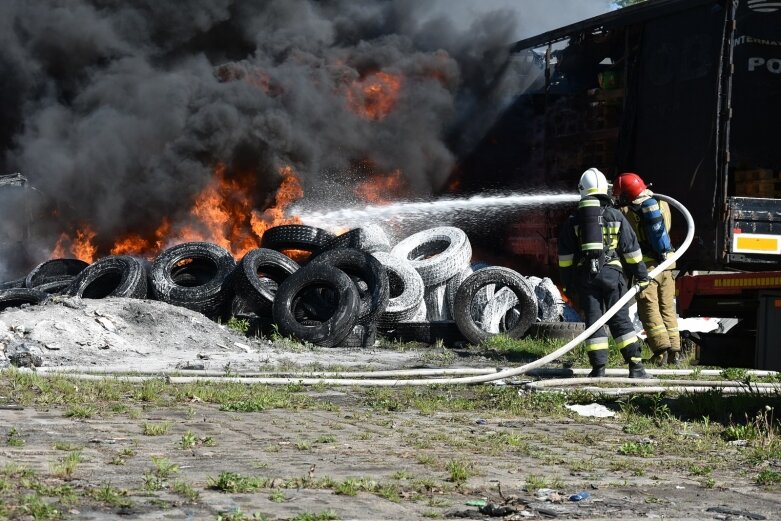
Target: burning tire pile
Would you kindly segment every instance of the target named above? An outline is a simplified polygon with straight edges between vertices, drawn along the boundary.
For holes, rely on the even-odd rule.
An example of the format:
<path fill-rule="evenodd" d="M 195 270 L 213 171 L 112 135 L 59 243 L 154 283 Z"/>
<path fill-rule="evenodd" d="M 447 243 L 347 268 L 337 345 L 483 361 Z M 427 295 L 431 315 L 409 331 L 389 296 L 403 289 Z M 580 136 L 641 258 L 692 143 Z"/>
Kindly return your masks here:
<path fill-rule="evenodd" d="M 578 333 L 578 327 L 560 321 L 564 309 L 561 297 L 550 279 L 527 278 L 505 267 L 470 265 L 473 250 L 465 233 L 456 227 L 438 227 L 418 232 L 393 245 L 381 228 L 373 225 L 357 228 L 337 236 L 318 228 L 302 225 L 281 225 L 270 229 L 262 236 L 261 247 L 248 252 L 237 263 L 230 252 L 214 244 L 199 241 L 180 244 L 162 252 L 151 262 L 127 255 L 107 256 L 89 265 L 74 259 L 53 259 L 36 266 L 26 278 L 0 284 L 0 309 L 42 303 L 53 294 L 95 299 L 110 297 L 154 299 L 202 313 L 213 320 L 227 320 L 230 316 L 251 319 L 261 331 L 276 330 L 282 335 L 323 347 L 366 347 L 374 345 L 378 334 L 403 341 L 435 342 L 438 338 L 448 343 L 463 340 L 476 345 L 500 332 L 517 339 L 531 332 L 539 337 L 566 338 Z M 307 259 L 300 264 L 284 253 L 295 249 Z"/>

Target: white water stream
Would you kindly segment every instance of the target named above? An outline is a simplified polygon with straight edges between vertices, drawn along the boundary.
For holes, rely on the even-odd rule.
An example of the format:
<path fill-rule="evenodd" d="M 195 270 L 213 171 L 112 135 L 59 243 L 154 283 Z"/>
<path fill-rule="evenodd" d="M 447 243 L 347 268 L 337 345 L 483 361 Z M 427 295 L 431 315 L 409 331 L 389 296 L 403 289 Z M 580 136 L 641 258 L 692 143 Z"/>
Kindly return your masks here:
<path fill-rule="evenodd" d="M 479 212 L 479 219 L 486 219 L 497 213 L 515 209 L 541 207 L 571 203 L 579 200 L 579 195 L 571 193 L 542 193 L 528 194 L 512 193 L 501 195 L 478 195 L 466 198 L 446 198 L 433 201 L 418 201 L 398 202 L 382 205 L 312 211 L 293 208 L 291 213 L 299 216 L 303 223 L 314 226 L 345 226 L 366 224 L 372 222 L 392 220 L 400 222 L 431 220 L 434 226 L 438 220 L 445 218 L 449 220 L 458 219 L 460 214 L 471 214 L 467 217 L 470 221 L 475 218 L 475 213 Z"/>

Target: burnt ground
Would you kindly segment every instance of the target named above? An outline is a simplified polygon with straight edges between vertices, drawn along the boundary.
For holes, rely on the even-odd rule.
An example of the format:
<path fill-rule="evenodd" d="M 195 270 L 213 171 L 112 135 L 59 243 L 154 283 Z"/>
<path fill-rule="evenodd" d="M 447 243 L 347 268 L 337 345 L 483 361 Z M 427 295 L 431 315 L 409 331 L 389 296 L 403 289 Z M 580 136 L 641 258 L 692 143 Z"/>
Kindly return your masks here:
<path fill-rule="evenodd" d="M 757 396 L 733 399 L 715 395 L 614 400 L 583 394 L 522 394 L 512 385 L 463 387 L 379 389 L 287 386 L 274 387 L 228 383 L 171 384 L 162 378 L 135 384 L 115 380 L 83 381 L 5 370 L 0 379 L 0 517 L 24 519 L 394 519 L 487 518 L 465 502 L 482 498 L 512 508 L 503 519 L 748 519 L 776 519 L 780 509 L 781 447 L 772 416 L 777 399 Z M 132 318 L 162 304 L 132 305 L 119 300 L 109 306 L 79 307 L 30 308 L 1 314 L 6 333 L 45 343 L 46 330 L 64 331 L 41 321 L 100 328 L 73 335 L 88 343 L 71 345 L 61 333 L 58 348 L 44 355 L 46 365 L 72 365 L 99 357 L 98 364 L 134 363 L 142 369 L 146 359 L 170 368 L 199 354 L 220 354 L 214 368 L 239 358 L 241 368 L 449 366 L 490 362 L 478 355 L 465 359 L 440 348 L 390 346 L 361 353 L 294 346 L 286 342 L 251 341 L 207 320 L 188 343 L 169 329 L 143 338 L 145 354 L 121 342 L 138 335 Z M 563 406 L 596 400 L 617 412 L 615 418 L 582 418 Z M 107 349 L 95 347 L 106 329 L 100 318 L 109 318 L 117 335 Z M 188 324 L 189 312 L 182 309 L 172 323 Z M 575 503 L 567 497 L 585 490 L 591 497 Z M 251 346 L 231 350 L 229 341 Z M 174 339 L 180 347 L 163 350 Z"/>

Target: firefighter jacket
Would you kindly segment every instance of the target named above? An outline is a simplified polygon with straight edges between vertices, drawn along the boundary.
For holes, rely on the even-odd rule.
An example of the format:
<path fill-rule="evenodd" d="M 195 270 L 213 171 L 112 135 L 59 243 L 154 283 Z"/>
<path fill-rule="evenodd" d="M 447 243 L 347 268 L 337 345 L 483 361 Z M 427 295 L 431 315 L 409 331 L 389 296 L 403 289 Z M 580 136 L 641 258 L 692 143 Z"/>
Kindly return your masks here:
<path fill-rule="evenodd" d="M 635 233 L 625 217 L 620 210 L 607 205 L 606 201 L 599 201 L 603 208 L 602 219 L 602 228 L 604 264 L 612 266 L 619 270 L 622 270 L 621 259 L 625 262 L 636 279 L 641 280 L 647 279 L 647 269 L 642 259 L 642 253 Z M 583 269 L 586 260 L 580 237 L 580 226 L 577 213 L 573 213 L 560 227 L 558 244 L 559 266 L 565 293 L 575 290 L 577 278 L 586 276 L 588 269 Z"/>

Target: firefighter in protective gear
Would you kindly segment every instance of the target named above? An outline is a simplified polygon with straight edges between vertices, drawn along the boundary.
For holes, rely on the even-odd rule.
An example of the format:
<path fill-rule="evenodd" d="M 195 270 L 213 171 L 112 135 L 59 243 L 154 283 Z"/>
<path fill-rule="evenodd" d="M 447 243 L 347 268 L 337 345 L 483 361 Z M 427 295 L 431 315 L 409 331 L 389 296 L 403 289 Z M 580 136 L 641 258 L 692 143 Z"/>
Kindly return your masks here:
<path fill-rule="evenodd" d="M 666 202 L 657 200 L 642 179 L 636 173 L 623 173 L 617 177 L 613 186 L 613 194 L 630 224 L 637 235 L 643 254 L 643 259 L 650 271 L 674 251 L 671 244 L 669 236 L 671 217 L 669 206 Z M 645 329 L 648 343 L 653 354 L 651 361 L 659 365 L 679 363 L 681 346 L 675 302 L 675 281 L 672 273 L 673 265 L 651 281 L 650 285 L 637 295 L 638 315 Z"/>
<path fill-rule="evenodd" d="M 587 327 L 595 322 L 625 294 L 627 286 L 622 267 L 621 258 L 625 261 L 637 279 L 647 284 L 647 272 L 636 236 L 623 214 L 611 205 L 606 177 L 597 169 L 591 168 L 582 174 L 578 187 L 581 197 L 577 210 L 561 225 L 558 244 L 559 264 L 565 294 L 571 298 L 576 296 L 584 313 Z M 647 378 L 640 354 L 641 345 L 628 315 L 628 307 L 624 306 L 609 319 L 607 325 L 629 368 L 629 377 Z M 592 370 L 589 376 L 596 377 L 604 376 L 608 357 L 608 334 L 604 325 L 587 340 L 586 347 Z"/>

